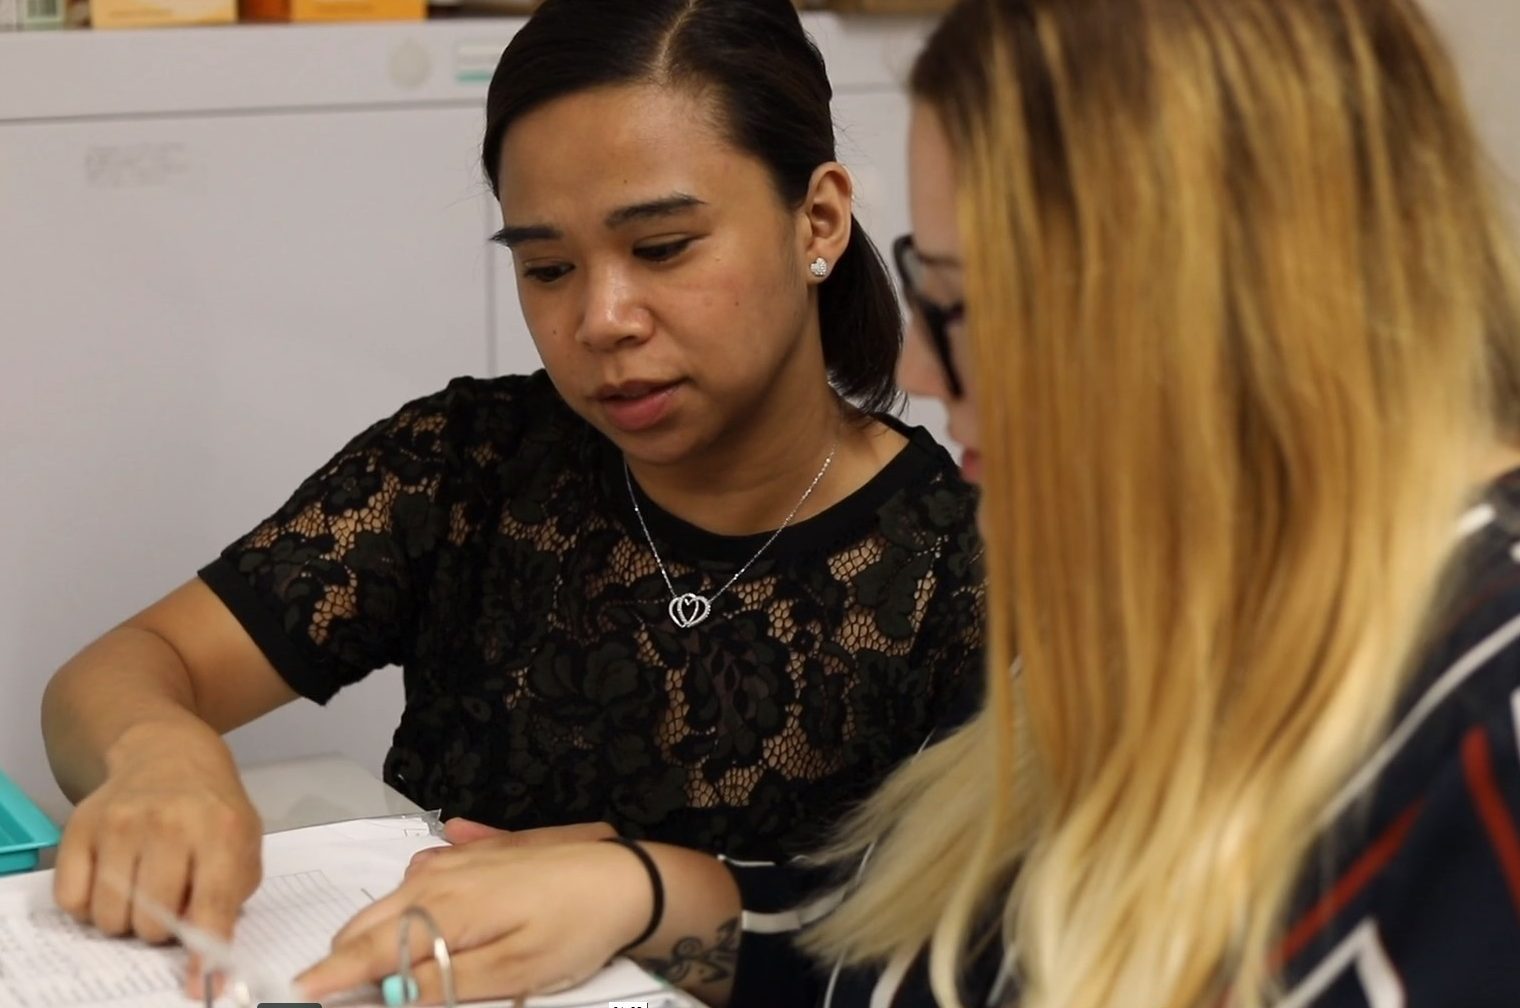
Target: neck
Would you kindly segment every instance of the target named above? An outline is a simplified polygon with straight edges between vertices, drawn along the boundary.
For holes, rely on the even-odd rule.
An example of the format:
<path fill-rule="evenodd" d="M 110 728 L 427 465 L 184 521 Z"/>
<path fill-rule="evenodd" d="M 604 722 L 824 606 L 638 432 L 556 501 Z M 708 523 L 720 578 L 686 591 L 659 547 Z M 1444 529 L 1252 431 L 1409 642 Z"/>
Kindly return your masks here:
<path fill-rule="evenodd" d="M 845 408 L 828 384 L 821 380 L 806 395 L 769 396 L 756 414 L 748 418 L 742 430 L 732 431 L 695 455 L 670 465 L 653 465 L 629 458 L 628 465 L 645 493 L 667 511 L 703 529 L 721 535 L 745 535 L 775 530 L 788 516 L 846 434 Z M 834 495 L 828 492 L 837 462 L 792 519 L 803 520 L 832 504 Z"/>

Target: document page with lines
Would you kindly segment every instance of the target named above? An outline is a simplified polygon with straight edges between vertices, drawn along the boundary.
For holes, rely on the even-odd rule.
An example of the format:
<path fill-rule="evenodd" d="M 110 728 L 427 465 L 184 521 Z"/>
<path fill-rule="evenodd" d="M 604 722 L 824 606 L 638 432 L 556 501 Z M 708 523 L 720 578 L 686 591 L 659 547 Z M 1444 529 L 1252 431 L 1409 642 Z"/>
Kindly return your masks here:
<path fill-rule="evenodd" d="M 264 882 L 246 905 L 238 924 L 232 951 L 240 970 L 283 983 L 323 956 L 335 932 L 361 908 L 395 888 L 414 852 L 439 844 L 421 818 L 405 817 L 352 821 L 269 835 L 264 840 Z M 107 938 L 80 926 L 54 906 L 51 896 L 51 871 L 0 879 L 0 1008 L 159 1008 L 198 1005 L 181 994 L 187 953 L 179 947 L 151 947 L 139 941 Z M 531 1008 L 603 1008 L 609 1001 L 635 999 L 670 1008 L 684 1008 L 694 1004 L 623 959 L 583 986 L 556 996 L 529 1000 Z M 371 1008 L 380 1004 L 378 992 L 370 989 L 326 1005 Z"/>

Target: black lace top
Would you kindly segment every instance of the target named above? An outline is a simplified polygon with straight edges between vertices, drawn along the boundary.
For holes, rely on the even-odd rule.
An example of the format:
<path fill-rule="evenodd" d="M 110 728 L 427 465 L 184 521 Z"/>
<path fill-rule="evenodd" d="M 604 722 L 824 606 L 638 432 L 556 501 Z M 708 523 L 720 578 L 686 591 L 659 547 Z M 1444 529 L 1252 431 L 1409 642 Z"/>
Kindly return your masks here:
<path fill-rule="evenodd" d="M 814 845 L 844 805 L 863 796 L 977 688 L 982 600 L 973 493 L 926 431 L 901 428 L 911 441 L 868 485 L 827 511 L 784 531 L 695 629 L 679 630 L 666 614 L 669 594 L 633 513 L 617 448 L 563 405 L 544 373 L 490 380 L 460 379 L 365 430 L 301 486 L 278 511 L 200 572 L 294 689 L 319 703 L 384 665 L 402 665 L 407 703 L 384 769 L 385 780 L 420 805 L 510 829 L 605 819 L 624 833 L 742 858 L 776 858 Z M 643 512 L 679 591 L 714 592 L 758 549 L 768 536 L 721 537 L 684 523 L 641 495 Z"/>

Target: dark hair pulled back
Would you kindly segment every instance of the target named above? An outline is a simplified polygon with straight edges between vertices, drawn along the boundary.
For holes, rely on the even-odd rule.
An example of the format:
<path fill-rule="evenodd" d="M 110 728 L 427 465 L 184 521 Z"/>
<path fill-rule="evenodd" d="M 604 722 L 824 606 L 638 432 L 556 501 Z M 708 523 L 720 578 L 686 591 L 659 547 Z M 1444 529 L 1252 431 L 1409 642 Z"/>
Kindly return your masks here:
<path fill-rule="evenodd" d="M 713 93 L 728 141 L 767 165 L 781 199 L 793 207 L 802 205 L 817 166 L 836 159 L 831 87 L 823 59 L 789 0 L 546 0 L 505 49 L 488 90 L 482 164 L 494 193 L 500 194 L 500 152 L 506 132 L 522 115 L 554 99 L 597 87 L 645 82 L 692 87 Z M 834 387 L 867 411 L 890 409 L 899 401 L 894 372 L 901 347 L 902 321 L 897 298 L 882 258 L 857 221 L 852 221 L 852 240 L 819 292 L 824 359 Z"/>

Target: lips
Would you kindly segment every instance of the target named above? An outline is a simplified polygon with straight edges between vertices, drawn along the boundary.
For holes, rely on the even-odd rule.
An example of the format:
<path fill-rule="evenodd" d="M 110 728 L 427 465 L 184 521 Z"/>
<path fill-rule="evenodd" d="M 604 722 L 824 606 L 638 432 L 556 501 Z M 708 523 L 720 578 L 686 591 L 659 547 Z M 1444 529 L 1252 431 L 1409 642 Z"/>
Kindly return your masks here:
<path fill-rule="evenodd" d="M 596 390 L 595 397 L 600 400 L 621 399 L 635 399 L 644 397 L 670 387 L 679 382 L 673 381 L 643 380 L 631 380 L 613 384 L 604 384 Z"/>
<path fill-rule="evenodd" d="M 682 383 L 645 380 L 634 380 L 601 386 L 597 391 L 595 397 L 603 412 L 613 426 L 627 433 L 636 433 L 654 427 L 669 415 Z"/>

